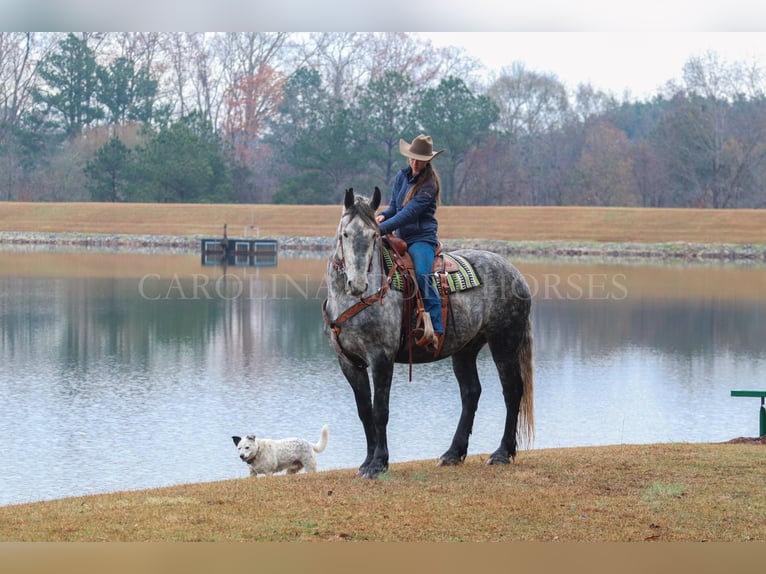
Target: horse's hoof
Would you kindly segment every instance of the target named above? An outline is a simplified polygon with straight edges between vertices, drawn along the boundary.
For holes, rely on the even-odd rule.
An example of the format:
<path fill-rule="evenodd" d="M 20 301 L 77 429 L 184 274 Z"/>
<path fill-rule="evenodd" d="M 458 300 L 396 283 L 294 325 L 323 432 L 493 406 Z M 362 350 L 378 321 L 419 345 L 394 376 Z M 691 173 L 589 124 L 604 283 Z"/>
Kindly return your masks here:
<path fill-rule="evenodd" d="M 375 479 L 380 478 L 380 476 L 387 472 L 388 468 L 387 466 L 370 465 L 363 469 L 360 468 L 360 472 L 357 474 L 364 479 Z"/>
<path fill-rule="evenodd" d="M 465 457 L 457 457 L 450 455 L 442 455 L 437 462 L 437 467 L 446 466 L 457 466 L 462 464 Z"/>
<path fill-rule="evenodd" d="M 489 458 L 486 463 L 486 465 L 492 465 L 503 464 L 507 465 L 510 464 L 510 460 L 508 456 L 497 453 L 493 453 Z"/>

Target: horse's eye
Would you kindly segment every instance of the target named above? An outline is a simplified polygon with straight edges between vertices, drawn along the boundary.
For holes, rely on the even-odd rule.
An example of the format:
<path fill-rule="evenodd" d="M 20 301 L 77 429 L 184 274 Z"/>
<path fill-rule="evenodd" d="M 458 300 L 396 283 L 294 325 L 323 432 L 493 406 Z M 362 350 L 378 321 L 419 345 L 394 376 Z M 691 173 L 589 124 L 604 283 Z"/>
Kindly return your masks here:
<path fill-rule="evenodd" d="M 348 233 L 345 231 L 344 230 L 342 234 L 344 238 L 348 238 Z"/>

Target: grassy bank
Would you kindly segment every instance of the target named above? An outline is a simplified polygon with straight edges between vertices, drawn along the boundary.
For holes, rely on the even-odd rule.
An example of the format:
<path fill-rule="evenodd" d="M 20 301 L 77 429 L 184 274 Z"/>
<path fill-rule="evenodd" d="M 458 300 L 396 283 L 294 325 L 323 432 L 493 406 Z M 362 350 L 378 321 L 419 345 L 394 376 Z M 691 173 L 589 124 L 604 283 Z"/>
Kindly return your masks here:
<path fill-rule="evenodd" d="M 708 244 L 766 244 L 766 210 L 717 210 L 562 207 L 467 207 L 441 206 L 439 210 L 440 234 L 444 240 L 478 239 L 510 241 L 546 241 L 640 243 L 686 242 Z M 243 234 L 282 237 L 288 236 L 329 237 L 335 233 L 341 206 L 216 205 L 73 203 L 31 203 L 5 202 L 0 205 L 0 231 L 67 233 L 167 235 L 180 236 L 219 236 L 225 222 L 231 236 Z"/>
<path fill-rule="evenodd" d="M 766 475 L 763 447 L 750 444 L 662 444 L 658 445 L 530 450 L 521 452 L 513 466 L 485 467 L 486 456 L 470 456 L 462 467 L 435 468 L 433 460 L 396 464 L 378 481 L 358 480 L 351 469 L 257 479 L 247 478 L 142 491 L 92 496 L 0 508 L 0 541 L 542 541 L 766 541 L 766 500 L 761 493 Z"/>

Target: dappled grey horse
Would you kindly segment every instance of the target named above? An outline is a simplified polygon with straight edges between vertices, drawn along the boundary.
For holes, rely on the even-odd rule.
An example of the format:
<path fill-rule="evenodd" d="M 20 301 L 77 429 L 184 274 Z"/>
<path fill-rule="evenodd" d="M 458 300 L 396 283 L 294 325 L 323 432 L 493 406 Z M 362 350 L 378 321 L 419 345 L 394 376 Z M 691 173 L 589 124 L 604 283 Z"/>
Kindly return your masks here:
<path fill-rule="evenodd" d="M 339 356 L 340 367 L 352 388 L 367 442 L 367 454 L 357 473 L 366 478 L 375 478 L 388 469 L 387 425 L 389 416 L 389 400 L 394 362 L 406 362 L 401 333 L 403 294 L 388 287 L 384 270 L 379 229 L 374 217 L 380 202 L 380 190 L 376 187 L 372 199 L 355 195 L 351 188 L 346 192 L 334 250 L 327 267 L 328 297 L 324 304 L 325 331 Z M 413 362 L 427 362 L 451 357 L 461 396 L 462 412 L 450 447 L 439 459 L 439 465 L 461 464 L 465 458 L 481 391 L 476 362 L 479 351 L 487 344 L 497 368 L 505 402 L 506 418 L 500 446 L 489 456 L 487 464 L 506 464 L 517 455 L 517 435 L 523 440 L 530 440 L 533 432 L 533 359 L 530 315 L 531 293 L 521 273 L 500 255 L 483 250 L 462 250 L 454 252 L 469 260 L 480 279 L 480 286 L 452 294 L 444 340 L 438 356 L 420 347 L 414 347 Z M 371 390 L 368 369 L 372 377 Z"/>

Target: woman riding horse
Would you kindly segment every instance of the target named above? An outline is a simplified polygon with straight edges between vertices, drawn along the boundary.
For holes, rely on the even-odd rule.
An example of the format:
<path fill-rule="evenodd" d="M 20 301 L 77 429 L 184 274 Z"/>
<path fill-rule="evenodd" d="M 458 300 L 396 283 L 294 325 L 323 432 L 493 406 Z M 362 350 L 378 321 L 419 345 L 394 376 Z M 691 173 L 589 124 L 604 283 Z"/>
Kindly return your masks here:
<path fill-rule="evenodd" d="M 416 345 L 429 345 L 438 350 L 444 332 L 441 299 L 430 279 L 436 249 L 440 243 L 437 238 L 438 224 L 435 213 L 440 197 L 440 177 L 430 161 L 445 150 L 433 151 L 432 137 L 420 134 L 410 143 L 400 139 L 399 149 L 401 154 L 408 158 L 408 167 L 404 168 L 397 174 L 392 189 L 392 197 L 387 209 L 377 215 L 376 220 L 379 224 L 381 234 L 385 235 L 396 231 L 399 238 L 406 242 L 408 251 L 412 259 L 418 287 L 423 299 L 423 305 L 430 319 L 430 328 L 427 324 L 416 341 Z"/>
<path fill-rule="evenodd" d="M 371 200 L 356 196 L 352 190 L 346 190 L 342 215 L 338 227 L 334 252 L 329 259 L 327 269 L 328 296 L 323 305 L 326 334 L 338 355 L 340 368 L 351 386 L 366 439 L 367 454 L 357 473 L 366 478 L 376 478 L 388 468 L 387 428 L 393 368 L 403 346 L 400 331 L 402 316 L 403 294 L 389 287 L 384 268 L 380 232 L 375 213 L 380 204 L 380 191 L 376 188 Z M 469 290 L 459 291 L 450 296 L 449 328 L 437 357 L 422 350 L 419 363 L 450 357 L 460 390 L 462 410 L 450 447 L 439 458 L 439 465 L 459 465 L 465 458 L 481 391 L 476 361 L 479 351 L 487 345 L 497 368 L 506 408 L 506 416 L 500 445 L 488 458 L 487 464 L 507 464 L 516 456 L 518 437 L 530 439 L 533 432 L 533 364 L 530 290 L 521 273 L 504 258 L 492 252 L 479 250 L 462 250 L 452 253 L 469 261 L 480 281 L 479 285 Z"/>

